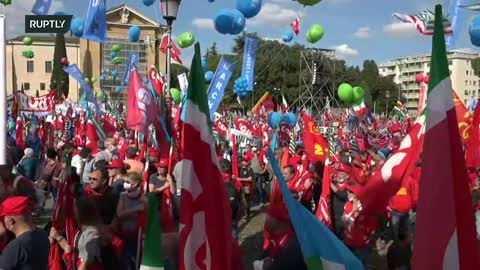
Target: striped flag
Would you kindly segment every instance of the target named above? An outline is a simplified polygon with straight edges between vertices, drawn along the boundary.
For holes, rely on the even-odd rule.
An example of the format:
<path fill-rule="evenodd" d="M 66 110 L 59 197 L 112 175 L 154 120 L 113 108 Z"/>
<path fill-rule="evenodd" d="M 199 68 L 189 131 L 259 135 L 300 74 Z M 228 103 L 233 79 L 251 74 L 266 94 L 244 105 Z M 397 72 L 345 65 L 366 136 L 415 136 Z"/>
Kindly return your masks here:
<path fill-rule="evenodd" d="M 401 21 L 405 23 L 410 23 L 414 24 L 418 32 L 424 35 L 432 35 L 434 28 L 434 13 L 428 10 L 426 10 L 414 15 L 402 14 L 394 13 L 394 16 Z M 452 27 L 450 22 L 447 17 L 442 17 L 443 29 L 444 33 L 450 35 L 453 33 Z"/>
<path fill-rule="evenodd" d="M 469 188 L 464 156 L 457 124 L 457 119 L 454 104 L 452 98 L 452 85 L 450 79 L 445 40 L 443 32 L 441 5 L 437 5 L 435 12 L 435 29 L 433 39 L 427 109 L 426 131 L 422 157 L 422 171 L 416 221 L 416 228 L 413 258 L 413 269 L 420 270 L 434 269 L 443 270 L 457 269 L 461 270 L 480 269 L 480 262 L 474 223 L 472 204 L 472 199 Z M 440 152 L 438 146 L 442 146 Z"/>
<path fill-rule="evenodd" d="M 233 240 L 232 233 L 232 215 L 223 178 L 218 162 L 214 145 L 207 94 L 205 89 L 204 74 L 201 64 L 200 46 L 197 42 L 190 72 L 190 77 L 185 106 L 185 119 L 183 125 L 183 143 L 184 149 L 182 177 L 182 187 L 179 241 L 180 241 L 180 270 L 193 269 L 224 270 L 233 269 L 231 264 Z"/>

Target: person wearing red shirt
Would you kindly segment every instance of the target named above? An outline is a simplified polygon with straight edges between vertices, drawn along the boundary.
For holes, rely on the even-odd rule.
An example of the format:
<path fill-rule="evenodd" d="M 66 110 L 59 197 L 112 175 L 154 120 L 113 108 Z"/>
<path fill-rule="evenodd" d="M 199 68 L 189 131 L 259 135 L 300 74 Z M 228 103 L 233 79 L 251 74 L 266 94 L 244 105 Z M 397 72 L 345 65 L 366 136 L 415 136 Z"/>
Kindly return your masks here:
<path fill-rule="evenodd" d="M 250 162 L 254 157 L 254 153 L 253 153 L 250 145 L 247 145 L 246 148 L 244 155 L 243 160 L 244 161 Z"/>
<path fill-rule="evenodd" d="M 314 174 L 313 176 L 314 168 L 313 163 L 309 163 L 308 170 L 305 170 L 299 177 L 299 179 L 295 185 L 295 189 L 298 195 L 299 195 L 300 203 L 307 209 L 311 212 L 313 211 L 312 206 L 313 194 Z"/>

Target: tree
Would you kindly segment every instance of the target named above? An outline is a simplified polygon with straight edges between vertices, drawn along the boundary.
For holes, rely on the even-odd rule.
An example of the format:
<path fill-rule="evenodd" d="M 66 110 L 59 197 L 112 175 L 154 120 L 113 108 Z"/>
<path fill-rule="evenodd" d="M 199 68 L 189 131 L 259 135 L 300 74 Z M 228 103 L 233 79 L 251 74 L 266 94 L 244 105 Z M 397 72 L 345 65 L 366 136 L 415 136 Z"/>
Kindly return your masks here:
<path fill-rule="evenodd" d="M 474 74 L 477 76 L 480 76 L 480 58 L 477 58 L 471 61 L 471 63 L 472 69 L 474 70 Z"/>
<path fill-rule="evenodd" d="M 65 43 L 65 38 L 63 34 L 57 34 L 56 36 L 55 43 L 53 64 L 53 68 L 50 83 L 50 90 L 57 90 L 57 99 L 59 99 L 63 96 L 68 97 L 69 85 L 69 74 L 63 70 L 64 66 L 62 62 L 62 58 L 67 58 Z"/>
<path fill-rule="evenodd" d="M 216 46 L 216 42 L 214 42 L 209 50 L 206 51 L 211 55 L 214 56 L 218 55 L 218 52 Z"/>

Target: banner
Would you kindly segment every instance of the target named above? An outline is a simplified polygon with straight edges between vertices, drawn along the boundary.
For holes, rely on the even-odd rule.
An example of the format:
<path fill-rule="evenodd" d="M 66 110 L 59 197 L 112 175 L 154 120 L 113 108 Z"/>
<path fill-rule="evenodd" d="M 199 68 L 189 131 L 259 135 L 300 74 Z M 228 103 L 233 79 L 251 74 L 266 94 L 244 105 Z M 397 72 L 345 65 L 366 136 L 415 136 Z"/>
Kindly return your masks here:
<path fill-rule="evenodd" d="M 448 15 L 451 20 L 451 22 L 453 33 L 451 36 L 447 36 L 446 39 L 446 44 L 449 49 L 453 47 L 454 46 L 458 36 L 460 35 L 463 22 L 464 11 L 462 7 L 465 3 L 463 3 L 467 1 L 463 0 L 451 0 L 451 4 Z"/>
<path fill-rule="evenodd" d="M 243 59 L 242 70 L 241 77 L 246 79 L 248 83 L 247 91 L 253 91 L 254 81 L 254 73 L 256 56 L 256 52 L 258 45 L 258 40 L 254 38 L 248 37 L 246 37 L 245 41 Z"/>
<path fill-rule="evenodd" d="M 7 99 L 8 108 L 12 106 L 16 103 L 18 111 L 22 113 L 33 113 L 36 115 L 42 115 L 42 113 L 52 113 L 55 108 L 55 101 L 56 91 L 54 90 L 47 94 L 42 96 L 38 97 L 29 96 L 23 93 L 18 92 L 14 95 L 9 96 Z"/>
<path fill-rule="evenodd" d="M 106 11 L 106 5 L 105 0 L 90 0 L 87 15 L 85 21 L 82 38 L 85 39 L 90 40 L 101 43 L 106 43 L 107 39 Z"/>
<path fill-rule="evenodd" d="M 36 15 L 47 15 L 51 6 L 52 2 L 52 0 L 36 0 L 36 1 L 33 6 L 31 12 Z"/>
<path fill-rule="evenodd" d="M 122 84 L 124 85 L 128 85 L 130 78 L 131 70 L 134 66 L 137 67 L 138 65 L 138 54 L 134 52 L 131 52 L 129 55 L 129 59 L 127 63 L 126 62 L 126 67 L 124 75 L 122 78 Z"/>
<path fill-rule="evenodd" d="M 183 74 L 178 75 L 178 79 L 182 95 L 183 96 L 185 95 L 188 88 L 188 79 L 186 73 L 181 73 Z"/>
<path fill-rule="evenodd" d="M 208 103 L 210 114 L 212 120 L 216 111 L 223 97 L 225 89 L 235 69 L 235 64 L 233 64 L 228 60 L 222 57 L 218 65 L 218 66 L 208 90 Z"/>
<path fill-rule="evenodd" d="M 143 83 L 142 79 L 134 67 L 131 71 L 131 79 L 129 84 L 128 99 L 127 117 L 126 122 L 127 128 L 138 131 L 139 133 L 146 134 L 149 125 L 155 120 L 158 113 L 156 104 L 152 95 L 146 88 Z"/>
<path fill-rule="evenodd" d="M 64 66 L 64 71 L 68 73 L 71 76 L 79 83 L 85 94 L 86 99 L 88 102 L 92 102 L 95 106 L 95 108 L 97 115 L 101 116 L 103 113 L 90 87 L 86 82 L 83 75 L 76 64 L 72 64 L 65 67 Z"/>

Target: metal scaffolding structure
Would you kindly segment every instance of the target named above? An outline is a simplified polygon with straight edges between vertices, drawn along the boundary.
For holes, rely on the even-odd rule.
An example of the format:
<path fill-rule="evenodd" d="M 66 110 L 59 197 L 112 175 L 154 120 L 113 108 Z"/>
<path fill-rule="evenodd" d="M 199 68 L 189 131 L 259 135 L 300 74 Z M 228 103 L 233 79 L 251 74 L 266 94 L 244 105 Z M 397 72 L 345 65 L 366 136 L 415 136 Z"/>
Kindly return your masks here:
<path fill-rule="evenodd" d="M 336 85 L 335 84 L 335 50 L 315 48 L 307 48 L 301 52 L 299 78 L 299 86 L 298 97 L 294 103 L 293 106 L 300 110 L 306 110 L 315 113 L 321 113 L 332 108 L 336 108 L 340 107 L 335 98 Z"/>

